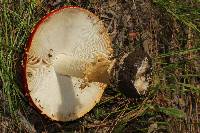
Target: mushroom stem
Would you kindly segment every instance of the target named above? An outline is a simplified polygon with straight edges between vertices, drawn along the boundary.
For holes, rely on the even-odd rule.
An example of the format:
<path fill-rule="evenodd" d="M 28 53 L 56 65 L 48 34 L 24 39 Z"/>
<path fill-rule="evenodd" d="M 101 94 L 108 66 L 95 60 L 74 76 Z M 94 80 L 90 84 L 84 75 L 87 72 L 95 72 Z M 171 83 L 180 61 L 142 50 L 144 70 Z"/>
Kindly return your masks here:
<path fill-rule="evenodd" d="M 84 73 L 83 73 L 85 65 L 86 65 L 86 61 L 82 59 L 75 57 L 65 54 L 57 54 L 53 62 L 54 70 L 55 68 L 56 73 L 58 73 L 62 75 L 73 76 L 78 78 L 82 78 L 84 77 Z"/>
<path fill-rule="evenodd" d="M 112 61 L 111 61 L 106 58 L 101 56 L 97 56 L 96 60 L 92 62 L 88 63 L 88 61 L 78 58 L 64 54 L 59 54 L 55 57 L 54 64 L 54 68 L 56 72 L 62 75 L 74 76 L 75 77 L 80 78 L 84 78 L 86 81 L 91 82 L 109 83 L 109 70 L 110 66 L 112 63 Z"/>
<path fill-rule="evenodd" d="M 112 66 L 112 61 L 107 59 L 107 58 L 100 57 L 100 59 L 99 57 L 95 63 L 90 63 L 86 68 L 85 73 L 84 71 L 85 75 L 85 79 L 89 82 L 99 82 L 108 84 L 109 83 L 110 75 L 110 70 Z"/>

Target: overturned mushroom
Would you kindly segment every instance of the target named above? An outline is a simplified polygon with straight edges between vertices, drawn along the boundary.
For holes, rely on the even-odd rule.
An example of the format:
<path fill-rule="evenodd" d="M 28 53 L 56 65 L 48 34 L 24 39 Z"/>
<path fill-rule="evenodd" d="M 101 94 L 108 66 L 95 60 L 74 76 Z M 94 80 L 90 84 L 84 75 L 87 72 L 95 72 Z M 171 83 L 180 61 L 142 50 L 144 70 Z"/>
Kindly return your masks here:
<path fill-rule="evenodd" d="M 134 53 L 128 54 L 122 58 L 122 62 L 119 63 L 115 60 L 111 60 L 113 52 L 108 34 L 102 23 L 95 15 L 84 9 L 77 7 L 63 7 L 52 12 L 43 18 L 39 22 L 35 27 L 30 37 L 29 42 L 26 48 L 25 56 L 23 60 L 25 90 L 34 106 L 41 111 L 41 113 L 47 116 L 53 120 L 62 121 L 67 121 L 74 120 L 81 117 L 92 109 L 100 99 L 108 83 L 110 83 L 111 75 L 116 72 L 117 72 L 118 77 L 113 79 L 119 81 L 118 86 L 127 96 L 136 96 L 146 91 L 148 84 L 144 75 L 149 67 L 147 57 L 143 60 L 139 68 L 136 61 L 132 59 L 138 56 Z"/>
<path fill-rule="evenodd" d="M 111 43 L 107 32 L 102 23 L 95 15 L 84 9 L 76 7 L 64 7 L 54 11 L 43 18 L 35 27 L 32 33 L 28 44 L 23 62 L 24 62 L 25 88 L 27 94 L 34 105 L 44 114 L 53 120 L 62 121 L 69 121 L 81 117 L 93 108 L 100 99 L 108 82 L 109 75 L 108 70 L 111 63 L 110 57 L 112 56 L 112 52 Z"/>

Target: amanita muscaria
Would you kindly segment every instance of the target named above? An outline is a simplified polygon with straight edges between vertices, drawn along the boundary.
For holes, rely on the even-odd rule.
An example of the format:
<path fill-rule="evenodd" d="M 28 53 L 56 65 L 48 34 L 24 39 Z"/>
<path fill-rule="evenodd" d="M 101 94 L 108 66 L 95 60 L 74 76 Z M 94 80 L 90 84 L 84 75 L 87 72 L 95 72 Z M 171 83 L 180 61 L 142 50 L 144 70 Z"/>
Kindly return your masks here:
<path fill-rule="evenodd" d="M 104 90 L 109 82 L 110 71 L 113 67 L 114 61 L 112 60 L 113 50 L 111 46 L 111 41 L 106 29 L 101 20 L 92 13 L 84 9 L 77 7 L 63 7 L 53 11 L 39 21 L 32 32 L 28 43 L 23 61 L 24 79 L 25 83 L 24 87 L 26 92 L 34 106 L 41 111 L 41 113 L 47 116 L 53 120 L 62 121 L 67 121 L 74 120 L 81 117 L 88 112 L 99 102 Z"/>

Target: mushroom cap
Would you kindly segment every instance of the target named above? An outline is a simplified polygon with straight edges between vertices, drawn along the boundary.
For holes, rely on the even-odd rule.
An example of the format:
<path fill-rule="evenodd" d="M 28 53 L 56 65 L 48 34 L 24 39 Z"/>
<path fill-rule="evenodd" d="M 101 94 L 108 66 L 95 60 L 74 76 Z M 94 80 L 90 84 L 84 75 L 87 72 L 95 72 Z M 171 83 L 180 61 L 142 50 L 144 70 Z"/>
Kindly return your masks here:
<path fill-rule="evenodd" d="M 25 90 L 30 100 L 36 108 L 40 110 L 42 114 L 46 115 L 53 120 L 62 121 L 70 121 L 81 117 L 88 112 L 99 102 L 102 95 L 107 84 L 98 82 L 94 80 L 94 82 L 90 81 L 88 82 L 85 78 L 88 72 L 92 72 L 88 70 L 88 68 L 95 69 L 94 64 L 99 64 L 99 58 L 104 62 L 109 62 L 109 59 L 112 54 L 111 42 L 108 34 L 102 22 L 92 13 L 84 9 L 77 7 L 70 7 L 64 7 L 53 11 L 39 21 L 32 32 L 28 43 L 23 61 L 24 73 Z M 98 75 L 97 71 L 94 73 L 88 75 Z M 97 65 L 104 67 L 109 65 Z"/>

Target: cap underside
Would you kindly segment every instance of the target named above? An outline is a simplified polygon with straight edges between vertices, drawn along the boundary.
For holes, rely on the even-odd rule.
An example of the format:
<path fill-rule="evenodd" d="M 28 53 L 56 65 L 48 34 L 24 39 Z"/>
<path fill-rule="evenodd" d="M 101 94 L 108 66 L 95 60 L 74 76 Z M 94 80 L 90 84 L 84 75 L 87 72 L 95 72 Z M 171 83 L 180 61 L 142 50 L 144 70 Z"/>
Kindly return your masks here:
<path fill-rule="evenodd" d="M 107 84 L 96 82 L 86 82 L 84 79 L 84 72 L 88 64 L 96 62 L 98 56 L 104 57 L 108 60 L 109 56 L 112 55 L 109 37 L 101 21 L 93 14 L 81 8 L 64 8 L 47 17 L 32 36 L 32 39 L 30 45 L 30 49 L 26 52 L 27 56 L 26 67 L 26 77 L 29 94 L 36 107 L 40 109 L 42 113 L 54 120 L 63 121 L 67 121 L 76 119 L 82 116 L 93 108 L 100 99 Z"/>

